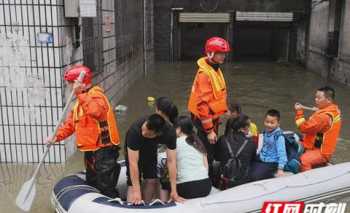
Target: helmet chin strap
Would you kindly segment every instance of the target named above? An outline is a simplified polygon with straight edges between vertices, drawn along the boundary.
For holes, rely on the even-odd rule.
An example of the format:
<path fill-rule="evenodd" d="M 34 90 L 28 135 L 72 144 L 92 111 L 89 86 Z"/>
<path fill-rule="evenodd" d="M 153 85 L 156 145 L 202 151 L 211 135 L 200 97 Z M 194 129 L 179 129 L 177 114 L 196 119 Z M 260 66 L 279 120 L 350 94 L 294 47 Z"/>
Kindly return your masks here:
<path fill-rule="evenodd" d="M 92 88 L 92 84 L 91 83 L 87 84 L 82 83 L 82 92 L 85 93 L 83 92 L 87 92 Z"/>
<path fill-rule="evenodd" d="M 210 60 L 212 60 L 214 56 L 215 53 L 213 52 L 208 52 L 207 55 Z"/>
<path fill-rule="evenodd" d="M 219 63 L 215 61 L 214 58 L 215 52 L 211 52 L 207 53 L 207 55 L 208 59 L 214 63 Z"/>

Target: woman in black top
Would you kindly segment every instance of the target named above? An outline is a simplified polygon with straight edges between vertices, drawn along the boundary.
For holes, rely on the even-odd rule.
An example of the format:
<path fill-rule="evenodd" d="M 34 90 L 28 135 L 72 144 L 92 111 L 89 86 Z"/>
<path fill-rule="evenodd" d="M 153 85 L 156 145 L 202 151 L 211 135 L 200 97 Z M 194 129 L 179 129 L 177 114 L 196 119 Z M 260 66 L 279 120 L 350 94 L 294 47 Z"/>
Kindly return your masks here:
<path fill-rule="evenodd" d="M 249 118 L 245 115 L 241 115 L 236 118 L 232 118 L 227 121 L 229 125 L 227 125 L 227 129 L 225 131 L 225 135 L 221 136 L 218 141 L 215 147 L 214 159 L 219 162 L 219 168 L 223 168 L 223 167 L 227 162 L 230 158 L 230 152 L 229 154 L 228 144 L 230 145 L 233 154 L 236 154 L 245 141 L 248 140 L 247 144 L 245 146 L 238 157 L 242 165 L 242 173 L 241 178 L 234 183 L 227 184 L 222 182 L 224 181 L 222 177 L 221 169 L 217 170 L 213 181 L 213 185 L 219 188 L 224 189 L 239 185 L 248 182 L 247 174 L 249 169 L 250 164 L 255 157 L 256 153 L 256 145 L 252 142 L 250 138 L 246 137 L 249 130 Z"/>
<path fill-rule="evenodd" d="M 156 99 L 155 107 L 156 105 L 156 113 L 160 115 L 167 121 L 172 124 L 173 124 L 176 119 L 178 116 L 178 110 L 176 106 L 171 100 L 170 98 L 166 97 L 160 97 Z"/>
<path fill-rule="evenodd" d="M 177 195 L 176 190 L 176 173 L 170 174 L 169 171 L 176 171 L 176 162 L 170 162 L 170 160 L 176 160 L 176 150 L 171 150 L 167 149 L 166 156 L 166 168 L 161 168 L 165 170 L 167 175 L 166 177 L 160 177 L 161 185 L 160 196 L 162 200 L 166 199 L 167 200 L 169 199 L 169 195 L 168 191 L 172 192 L 170 195 L 170 199 L 179 201 L 183 201 L 183 198 Z M 173 125 L 178 116 L 178 111 L 177 106 L 173 103 L 171 99 L 167 97 L 158 97 L 155 103 L 156 109 L 156 113 L 162 116 L 167 122 L 169 128 L 166 134 L 169 137 L 163 137 L 162 139 L 164 144 L 169 140 L 173 141 L 174 139 L 176 142 L 176 131 Z"/>

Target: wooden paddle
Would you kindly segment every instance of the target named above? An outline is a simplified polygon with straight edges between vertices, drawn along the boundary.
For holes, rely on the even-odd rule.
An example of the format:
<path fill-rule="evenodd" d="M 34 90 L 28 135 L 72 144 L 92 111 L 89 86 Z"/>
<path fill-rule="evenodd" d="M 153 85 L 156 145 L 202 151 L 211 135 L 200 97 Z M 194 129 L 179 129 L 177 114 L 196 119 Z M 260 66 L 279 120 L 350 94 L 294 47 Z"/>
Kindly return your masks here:
<path fill-rule="evenodd" d="M 320 110 L 316 107 L 311 107 L 305 106 L 299 103 L 295 103 L 298 105 L 300 105 L 301 108 L 307 110 L 311 111 L 315 111 Z"/>
<path fill-rule="evenodd" d="M 36 178 L 43 163 L 47 155 L 49 150 L 52 145 L 52 143 L 48 143 L 46 147 L 46 149 L 39 163 L 34 172 L 32 177 L 22 185 L 21 189 L 18 194 L 16 200 L 16 205 L 21 209 L 24 211 L 28 212 L 29 211 L 31 207 L 36 194 L 36 188 L 35 181 L 36 183 Z M 63 121 L 66 113 L 72 100 L 74 95 L 74 91 L 72 91 L 70 95 L 64 108 L 60 118 L 54 129 L 54 131 L 50 138 L 53 138 L 56 134 L 60 125 Z M 77 81 L 81 83 L 85 75 L 85 72 L 81 72 L 79 76 Z"/>
<path fill-rule="evenodd" d="M 316 107 L 310 107 L 302 105 L 302 108 L 306 110 L 312 111 L 316 111 L 319 109 Z"/>

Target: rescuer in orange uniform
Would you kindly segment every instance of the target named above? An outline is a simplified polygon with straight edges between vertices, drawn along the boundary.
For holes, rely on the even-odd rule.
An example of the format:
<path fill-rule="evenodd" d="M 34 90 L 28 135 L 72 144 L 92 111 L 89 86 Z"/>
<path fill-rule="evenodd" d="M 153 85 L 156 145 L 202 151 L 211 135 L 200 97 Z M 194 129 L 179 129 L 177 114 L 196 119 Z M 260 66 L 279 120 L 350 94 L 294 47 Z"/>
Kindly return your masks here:
<path fill-rule="evenodd" d="M 338 137 L 340 133 L 341 125 L 341 113 L 337 105 L 334 103 L 335 93 L 334 89 L 330 87 L 324 87 L 319 89 L 318 89 L 315 95 L 315 103 L 318 110 L 312 114 L 308 120 L 305 120 L 302 105 L 298 103 L 295 103 L 296 117 L 295 116 L 296 124 L 301 132 L 304 136 L 303 144 L 305 148 L 305 153 L 301 157 L 301 171 L 309 170 L 315 167 L 324 166 L 331 158 L 335 150 Z"/>
<path fill-rule="evenodd" d="M 216 143 L 219 123 L 219 117 L 227 111 L 227 94 L 225 81 L 219 65 L 223 64 L 227 53 L 231 50 L 228 42 L 222 38 L 218 37 L 213 37 L 208 39 L 205 45 L 205 52 L 207 56 L 200 58 L 197 62 L 198 66 L 198 70 L 193 83 L 188 105 L 188 110 L 191 112 L 192 118 L 198 130 L 198 135 L 203 142 L 207 150 L 209 166 L 213 160 L 214 144 Z M 210 176 L 212 171 L 211 167 L 209 171 Z"/>
<path fill-rule="evenodd" d="M 75 133 L 77 146 L 80 151 L 84 152 L 84 158 L 86 170 L 86 180 L 88 184 L 93 186 L 100 190 L 105 195 L 113 198 L 119 196 L 116 187 L 120 171 L 120 166 L 117 162 L 119 155 L 119 144 L 120 142 L 118 129 L 114 113 L 108 99 L 104 94 L 103 89 L 97 86 L 92 86 L 92 72 L 88 67 L 81 65 L 74 65 L 66 70 L 64 74 L 64 79 L 75 93 L 77 100 L 72 110 L 64 123 L 59 129 L 52 142 L 58 142 L 66 138 Z M 77 79 L 81 72 L 86 72 L 81 84 Z"/>

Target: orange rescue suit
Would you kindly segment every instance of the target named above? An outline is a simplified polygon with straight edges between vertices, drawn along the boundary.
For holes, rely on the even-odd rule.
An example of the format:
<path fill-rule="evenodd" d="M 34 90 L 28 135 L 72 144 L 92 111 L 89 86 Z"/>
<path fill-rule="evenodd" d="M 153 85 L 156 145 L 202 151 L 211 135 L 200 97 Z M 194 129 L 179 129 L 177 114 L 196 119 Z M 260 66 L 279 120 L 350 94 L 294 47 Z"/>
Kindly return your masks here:
<path fill-rule="evenodd" d="M 188 110 L 196 117 L 200 120 L 204 129 L 208 132 L 214 127 L 213 120 L 216 119 L 227 111 L 227 94 L 225 81 L 221 70 L 214 71 L 214 68 L 207 63 L 207 57 L 203 57 L 197 61 L 199 68 L 195 77 L 190 96 L 188 106 Z"/>
<path fill-rule="evenodd" d="M 331 157 L 335 150 L 338 137 L 340 133 L 341 125 L 341 113 L 337 105 L 332 104 L 327 107 L 323 109 L 319 110 L 312 114 L 309 120 L 305 120 L 303 110 L 298 110 L 296 113 L 296 123 L 299 129 L 304 136 L 303 144 L 306 150 L 311 150 L 317 148 L 316 143 L 320 144 L 321 155 L 329 161 Z"/>
<path fill-rule="evenodd" d="M 120 142 L 119 133 L 114 113 L 108 99 L 103 93 L 103 89 L 95 85 L 86 92 L 77 95 L 77 101 L 74 106 L 63 125 L 59 129 L 56 135 L 56 141 L 60 141 L 70 136 L 75 132 L 76 134 L 76 142 L 77 146 L 80 151 L 95 151 L 103 147 L 114 145 L 118 145 Z"/>

